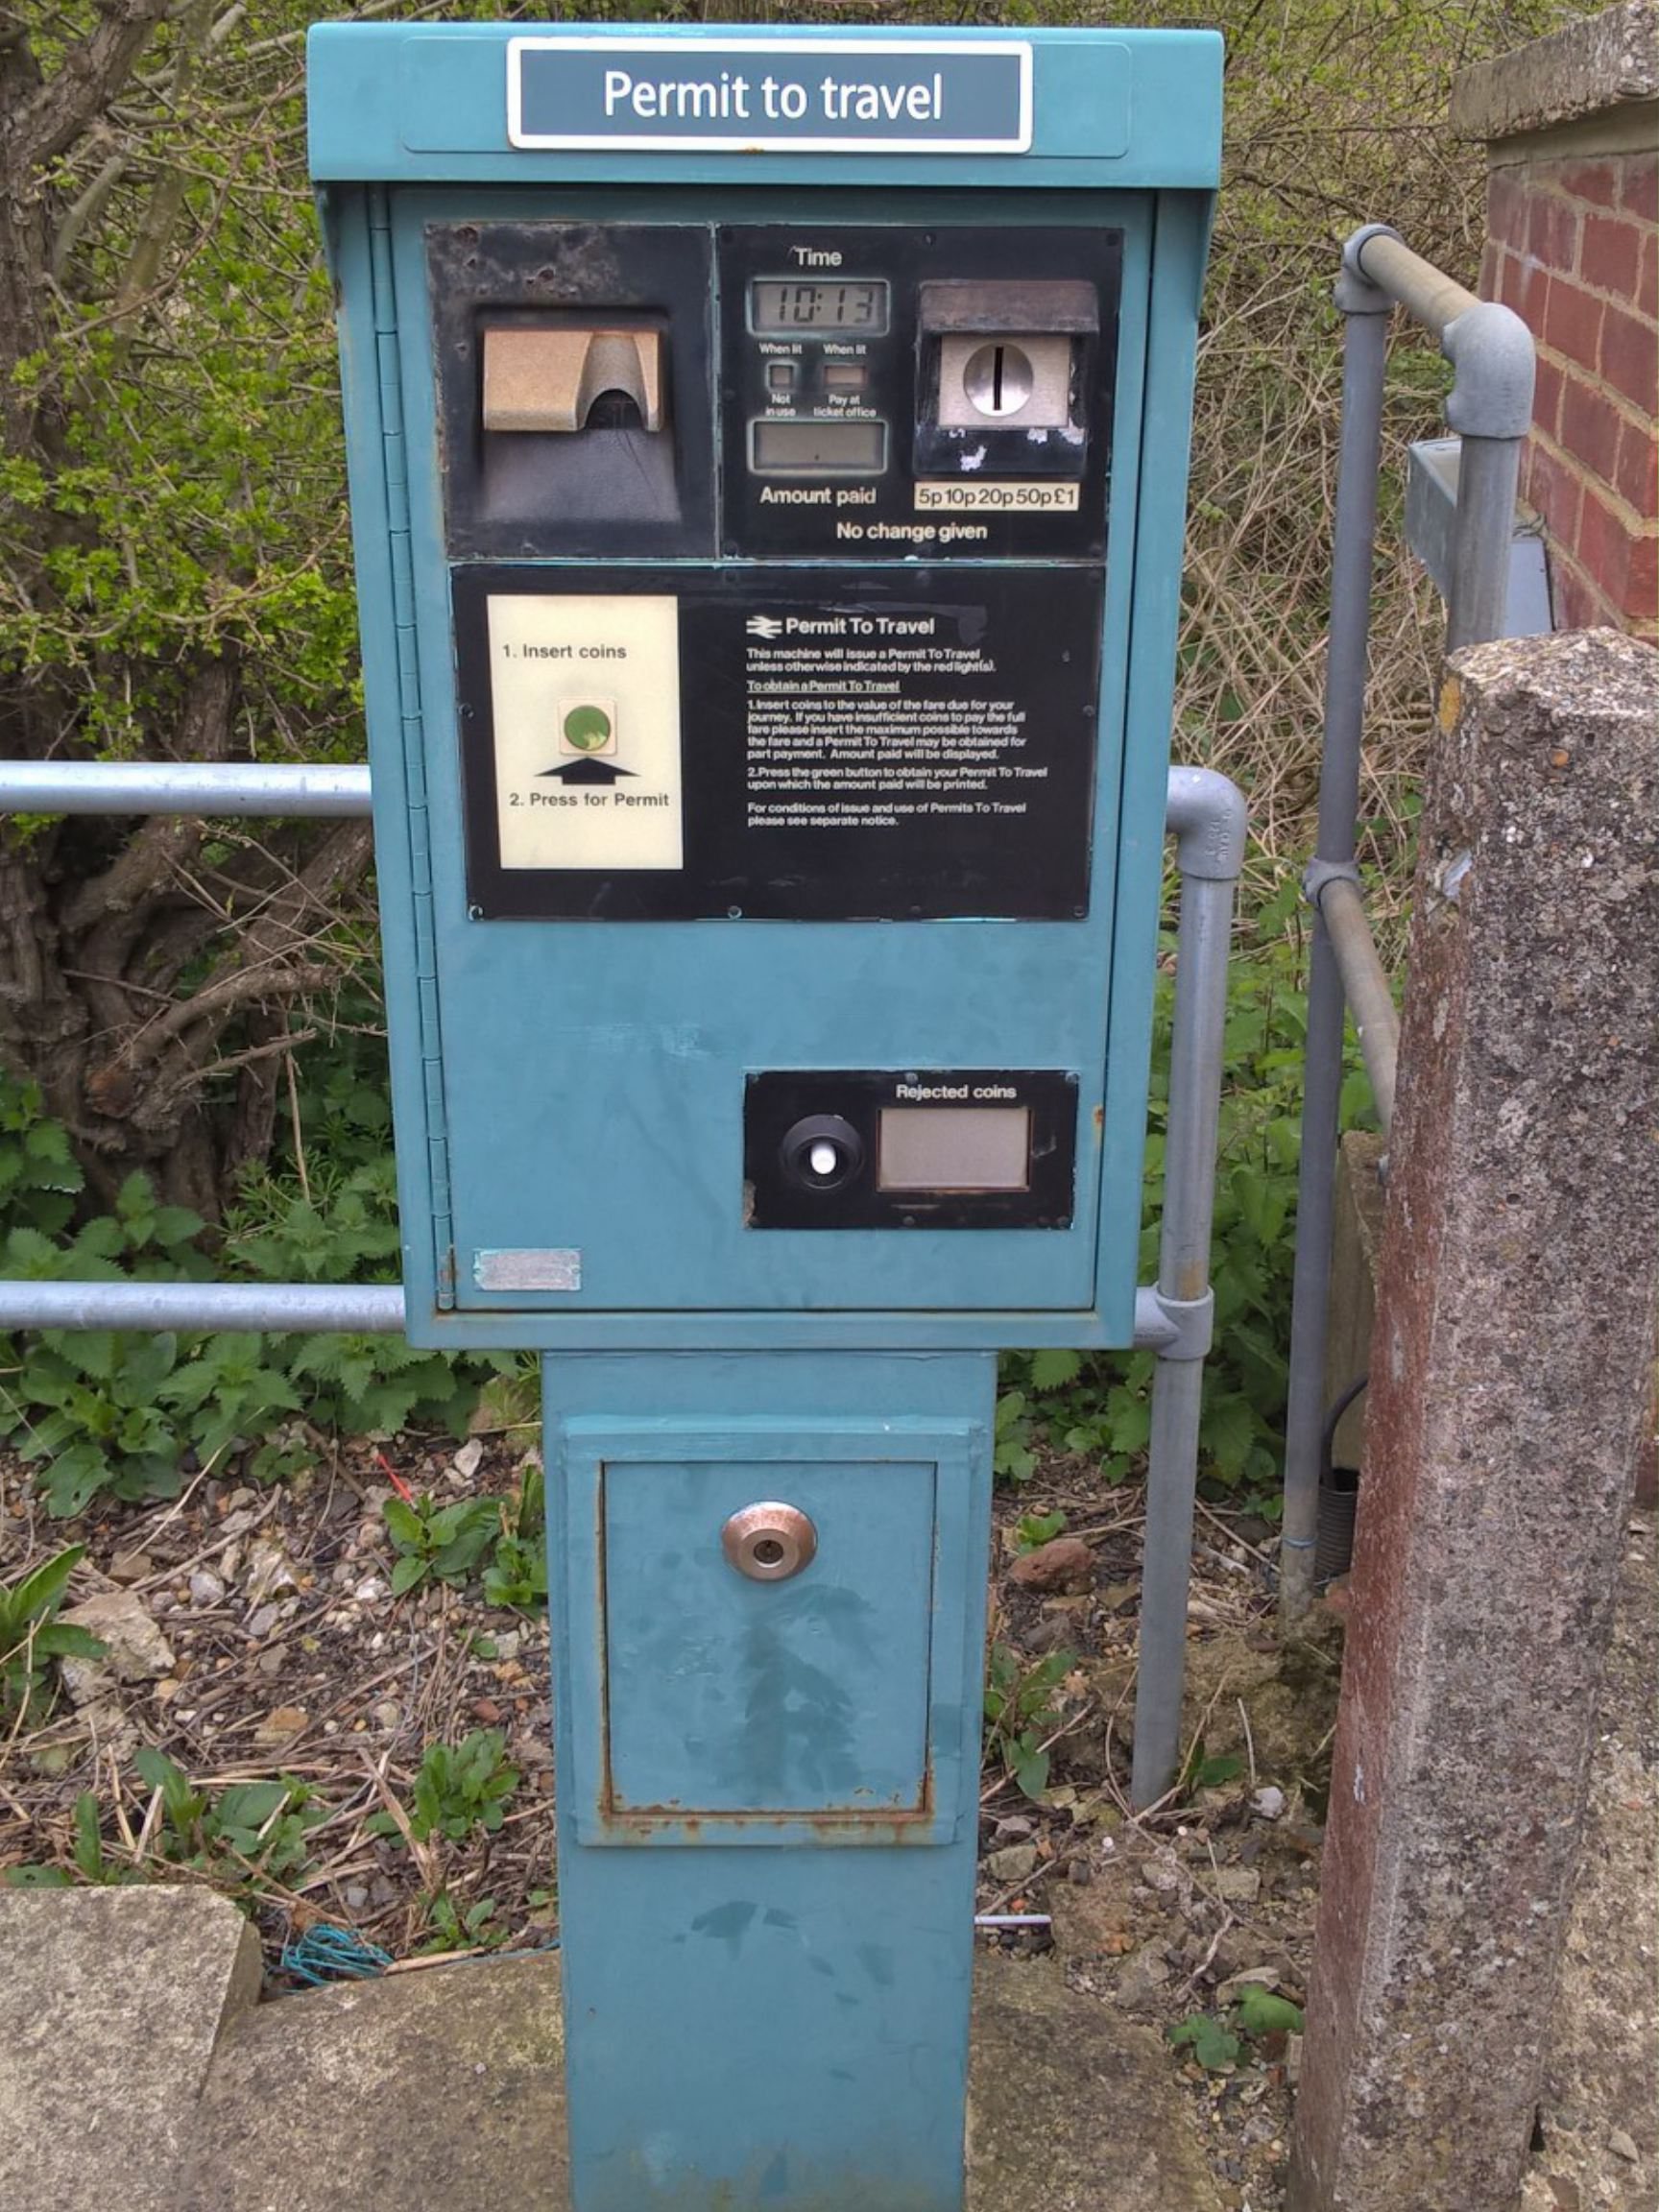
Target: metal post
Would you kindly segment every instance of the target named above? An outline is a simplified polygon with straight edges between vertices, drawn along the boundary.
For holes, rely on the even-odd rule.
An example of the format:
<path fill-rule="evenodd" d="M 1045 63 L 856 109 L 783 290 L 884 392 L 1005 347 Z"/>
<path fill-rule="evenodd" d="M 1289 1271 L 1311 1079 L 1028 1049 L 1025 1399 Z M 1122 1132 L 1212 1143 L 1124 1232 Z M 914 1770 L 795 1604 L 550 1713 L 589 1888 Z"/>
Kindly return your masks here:
<path fill-rule="evenodd" d="M 1131 1795 L 1138 1806 L 1156 1800 L 1174 1781 L 1179 1756 L 1188 1595 L 1203 1371 L 1211 1300 L 1209 1271 L 1229 950 L 1236 881 L 1242 863 L 1245 817 L 1242 796 L 1227 779 L 1211 771 L 1175 769 L 1169 777 L 1168 824 L 1178 836 L 1181 899 L 1158 1291 L 1166 1311 L 1188 1309 L 1201 1318 L 1201 1332 L 1159 1347 L 1153 1392 Z"/>
<path fill-rule="evenodd" d="M 1368 643 L 1388 299 L 1363 277 L 1345 267 L 1335 285 L 1344 336 L 1343 389 L 1317 841 L 1317 870 L 1353 873 Z M 1312 1597 L 1334 1176 L 1341 1080 L 1344 993 L 1326 925 L 1312 885 L 1313 904 L 1288 1388 L 1280 1596 L 1282 1619 L 1290 1623 L 1306 1610 Z"/>
<path fill-rule="evenodd" d="M 1355 233 L 1344 250 L 1345 273 L 1400 303 L 1438 338 L 1456 373 L 1446 408 L 1448 425 L 1461 441 L 1447 640 L 1448 651 L 1506 635 L 1506 603 L 1521 446 L 1530 426 L 1535 384 L 1535 347 L 1531 332 L 1512 309 L 1478 298 L 1411 251 L 1388 226 L 1371 225 Z"/>

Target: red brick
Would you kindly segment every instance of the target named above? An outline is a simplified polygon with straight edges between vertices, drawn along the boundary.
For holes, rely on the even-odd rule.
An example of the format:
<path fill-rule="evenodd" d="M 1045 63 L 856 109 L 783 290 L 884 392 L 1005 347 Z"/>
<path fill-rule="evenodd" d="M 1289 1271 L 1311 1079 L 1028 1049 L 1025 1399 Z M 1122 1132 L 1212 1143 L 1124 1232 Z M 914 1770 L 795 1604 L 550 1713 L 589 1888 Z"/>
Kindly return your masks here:
<path fill-rule="evenodd" d="M 1647 628 L 1659 618 L 1659 536 L 1647 534 L 1631 541 L 1623 610 L 1632 622 Z"/>
<path fill-rule="evenodd" d="M 1535 265 L 1523 262 L 1519 264 L 1522 274 L 1522 287 L 1519 299 L 1512 303 L 1535 337 L 1541 338 L 1546 326 L 1551 280 L 1548 273 Z"/>
<path fill-rule="evenodd" d="M 1613 485 L 1621 497 L 1640 516 L 1648 520 L 1659 518 L 1659 430 L 1651 423 L 1624 420 Z"/>
<path fill-rule="evenodd" d="M 1593 214 L 1585 216 L 1579 268 L 1583 280 L 1596 289 L 1628 300 L 1635 296 L 1644 242 L 1643 228 L 1632 217 Z"/>
<path fill-rule="evenodd" d="M 1542 335 L 1551 349 L 1593 373 L 1599 369 L 1603 303 L 1570 280 L 1557 276 L 1551 278 L 1544 313 Z M 1539 325 L 1531 325 L 1536 334 Z"/>
<path fill-rule="evenodd" d="M 1650 156 L 1642 158 L 1628 157 L 1622 164 L 1620 202 L 1624 210 L 1634 214 L 1650 224 L 1659 223 L 1659 156 Z"/>
<path fill-rule="evenodd" d="M 1613 302 L 1605 310 L 1599 361 L 1601 375 L 1610 386 L 1649 414 L 1659 413 L 1659 330 Z"/>
<path fill-rule="evenodd" d="M 1565 162 L 1551 172 L 1551 180 L 1566 194 L 1610 208 L 1616 204 L 1618 180 L 1614 162 L 1606 160 L 1588 162 Z"/>
<path fill-rule="evenodd" d="M 1612 604 L 1623 609 L 1626 606 L 1632 537 L 1624 517 L 1606 503 L 1593 487 L 1584 487 L 1577 538 L 1577 555 L 1588 576 Z"/>
<path fill-rule="evenodd" d="M 1603 392 L 1570 374 L 1564 381 L 1557 443 L 1569 457 L 1602 483 L 1611 487 L 1616 478 L 1620 442 L 1624 419 Z"/>
<path fill-rule="evenodd" d="M 1565 380 L 1562 370 L 1545 357 L 1537 361 L 1533 421 L 1534 426 L 1551 438 L 1556 437 Z"/>
<path fill-rule="evenodd" d="M 1517 249 L 1525 247 L 1528 208 L 1528 192 L 1521 175 L 1494 172 L 1488 177 L 1487 197 L 1487 228 L 1489 235 Z"/>
<path fill-rule="evenodd" d="M 1576 547 L 1581 478 L 1550 447 L 1534 445 L 1527 493 L 1529 502 L 1543 517 L 1551 538 L 1570 548 Z"/>
<path fill-rule="evenodd" d="M 1553 271 L 1569 273 L 1575 268 L 1579 226 L 1579 214 L 1570 203 L 1554 195 L 1537 194 L 1531 199 L 1528 216 L 1527 246 L 1529 255 Z"/>
<path fill-rule="evenodd" d="M 1639 311 L 1650 321 L 1659 322 L 1659 235 L 1649 231 L 1645 240 L 1642 266 L 1635 292 L 1635 303 Z"/>
<path fill-rule="evenodd" d="M 1607 620 L 1607 613 L 1599 597 L 1576 567 L 1564 558 L 1552 553 L 1551 563 L 1552 589 L 1552 613 L 1555 625 L 1560 630 L 1575 631 L 1601 626 Z"/>

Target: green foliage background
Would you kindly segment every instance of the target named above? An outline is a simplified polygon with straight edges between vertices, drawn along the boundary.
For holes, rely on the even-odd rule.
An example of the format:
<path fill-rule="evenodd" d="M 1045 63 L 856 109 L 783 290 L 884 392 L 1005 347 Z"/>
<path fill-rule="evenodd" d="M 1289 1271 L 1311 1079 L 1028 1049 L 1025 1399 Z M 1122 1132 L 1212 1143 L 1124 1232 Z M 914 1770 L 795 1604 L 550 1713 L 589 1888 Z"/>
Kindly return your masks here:
<path fill-rule="evenodd" d="M 318 14 L 392 14 L 279 0 L 179 0 L 154 22 L 125 81 L 27 177 L 0 176 L 38 271 L 0 356 L 8 437 L 0 464 L 0 739 L 6 749 L 132 757 L 187 752 L 204 671 L 233 670 L 232 749 L 244 757 L 359 759 L 363 741 L 331 302 L 303 161 L 303 29 Z M 1480 235 L 1479 154 L 1449 140 L 1441 119 L 1454 69 L 1551 28 L 1571 12 L 1551 0 L 1406 0 L 1363 8 L 1336 0 L 1218 0 L 1204 17 L 1228 36 L 1226 163 L 1202 344 L 1178 745 L 1246 785 L 1259 842 L 1233 1012 L 1216 1273 L 1220 1348 L 1206 1412 L 1205 1448 L 1220 1479 L 1264 1493 L 1274 1477 L 1283 1390 L 1300 1015 L 1300 940 L 1286 878 L 1313 794 L 1339 369 L 1331 289 L 1340 239 L 1360 221 L 1385 217 L 1455 276 L 1473 278 Z M 304 1279 L 394 1276 L 397 1252 L 365 882 L 343 882 L 295 989 L 309 994 L 300 1033 L 327 1029 L 328 1059 L 301 1069 L 291 1117 L 266 1115 L 254 1153 L 216 1193 L 216 1231 L 123 1169 L 118 1114 L 87 1143 L 74 1093 L 46 1098 L 20 1079 L 0 1090 L 0 1192 L 8 1272 L 45 1274 L 223 1269 Z M 44 1337 L 12 1376 L 13 1421 L 57 1510 L 170 1486 L 186 1453 L 212 1455 L 299 1411 L 365 1427 L 460 1414 L 481 1380 L 383 1343 L 135 1340 Z M 1384 541 L 1367 772 L 1367 854 L 1388 886 L 1400 882 L 1438 643 L 1433 613 Z M 1041 1436 L 1122 1473 L 1145 1442 L 1144 1363 L 1112 1367 L 1048 1352 L 1014 1361 L 999 1424 L 998 1463 L 1018 1478 Z M 1188 24 L 1191 7 L 1011 3 L 1001 7 L 421 7 L 420 19 L 756 16 L 850 23 Z M 88 0 L 29 0 L 0 59 L 0 86 L 15 101 L 58 84 L 111 20 Z M 1399 336 L 1389 426 L 1396 440 L 1434 428 L 1446 376 L 1431 346 Z M 252 1053 L 284 1047 L 277 1031 L 231 1030 L 193 1073 L 209 1114 L 230 1112 Z M 25 822 L 3 831 L 14 870 L 40 853 L 44 877 L 107 865 L 110 852 Z M 242 906 L 226 895 L 213 959 L 234 965 Z M 162 980 L 186 998 L 216 973 L 206 951 Z"/>

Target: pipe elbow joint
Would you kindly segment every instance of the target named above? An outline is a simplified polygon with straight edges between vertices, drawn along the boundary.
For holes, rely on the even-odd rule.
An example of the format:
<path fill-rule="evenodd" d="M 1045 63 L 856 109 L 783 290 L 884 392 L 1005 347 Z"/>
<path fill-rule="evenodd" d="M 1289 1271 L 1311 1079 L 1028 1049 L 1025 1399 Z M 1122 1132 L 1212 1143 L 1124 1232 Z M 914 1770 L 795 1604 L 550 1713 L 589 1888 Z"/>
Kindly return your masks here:
<path fill-rule="evenodd" d="M 1400 233 L 1391 226 L 1380 222 L 1359 227 L 1345 242 L 1335 287 L 1335 301 L 1338 310 L 1345 315 L 1388 313 L 1394 304 L 1388 294 L 1376 284 L 1364 270 L 1362 256 L 1365 246 L 1374 238 L 1384 237 L 1403 243 Z"/>
<path fill-rule="evenodd" d="M 1177 840 L 1178 864 L 1183 874 L 1217 880 L 1235 881 L 1242 870 L 1248 815 L 1242 793 L 1229 778 L 1213 769 L 1173 766 L 1167 775 L 1166 828 Z"/>
<path fill-rule="evenodd" d="M 1445 412 L 1449 427 L 1460 435 L 1500 440 L 1525 437 L 1532 421 L 1536 355 L 1533 334 L 1518 314 L 1501 303 L 1480 301 L 1448 323 L 1442 338 L 1442 353 L 1454 364 L 1455 377 Z"/>

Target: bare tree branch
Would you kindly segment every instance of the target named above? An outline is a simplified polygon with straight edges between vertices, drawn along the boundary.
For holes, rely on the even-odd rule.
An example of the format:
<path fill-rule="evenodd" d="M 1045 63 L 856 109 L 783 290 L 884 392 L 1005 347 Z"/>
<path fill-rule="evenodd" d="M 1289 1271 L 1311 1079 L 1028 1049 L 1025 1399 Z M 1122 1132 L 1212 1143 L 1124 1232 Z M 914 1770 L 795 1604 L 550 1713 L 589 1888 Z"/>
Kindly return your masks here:
<path fill-rule="evenodd" d="M 169 12 L 171 0 L 104 0 L 103 18 L 95 32 L 68 50 L 59 69 L 23 104 L 14 125 L 12 161 L 18 166 L 36 166 L 65 154 L 95 119 L 105 111 L 126 83 L 154 30 Z"/>

